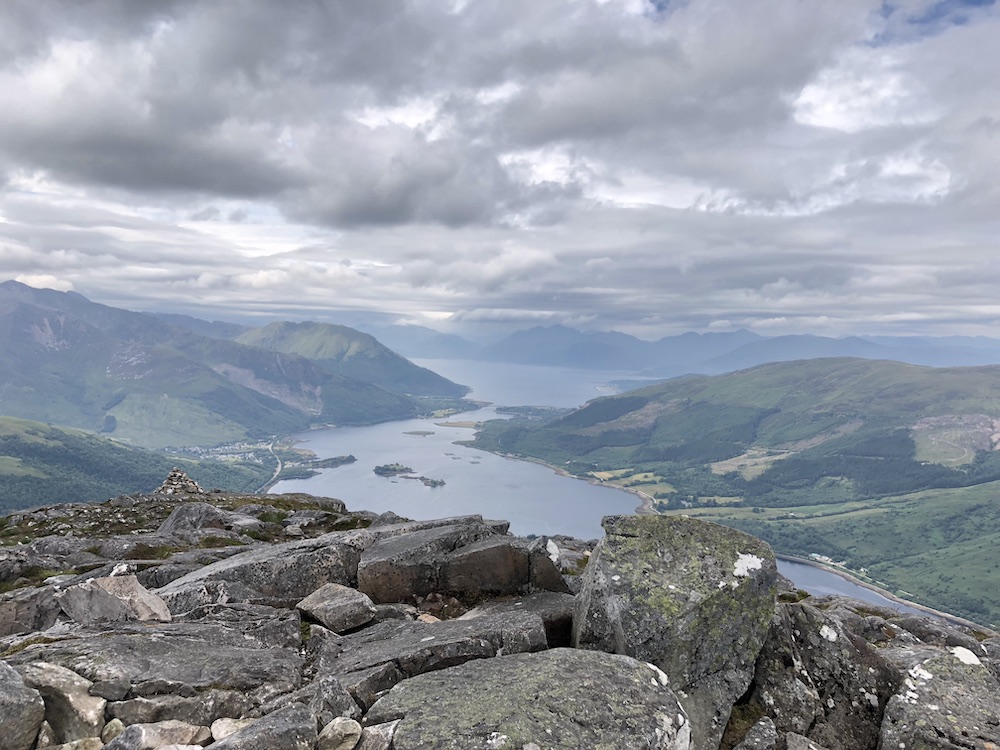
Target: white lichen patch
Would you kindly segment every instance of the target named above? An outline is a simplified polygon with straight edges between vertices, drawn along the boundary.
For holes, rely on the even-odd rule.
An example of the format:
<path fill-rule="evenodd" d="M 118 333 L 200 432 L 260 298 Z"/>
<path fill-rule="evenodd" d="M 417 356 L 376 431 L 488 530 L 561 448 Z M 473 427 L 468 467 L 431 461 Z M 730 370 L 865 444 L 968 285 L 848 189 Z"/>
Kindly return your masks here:
<path fill-rule="evenodd" d="M 964 647 L 956 646 L 951 649 L 952 654 L 962 663 L 968 665 L 980 665 L 981 663 L 980 659 L 970 650 Z"/>
<path fill-rule="evenodd" d="M 669 682 L 669 678 L 660 668 L 653 664 L 647 662 L 646 665 L 648 667 L 653 671 L 659 684 L 663 686 L 667 686 Z"/>
<path fill-rule="evenodd" d="M 909 675 L 914 679 L 924 682 L 928 681 L 933 678 L 933 674 L 924 669 L 922 665 L 916 665 L 909 670 Z"/>
<path fill-rule="evenodd" d="M 546 550 L 550 559 L 555 565 L 559 565 L 560 554 L 559 549 L 555 542 L 549 539 L 546 544 Z"/>
<path fill-rule="evenodd" d="M 838 638 L 838 635 L 835 629 L 825 623 L 820 630 L 820 635 L 826 640 L 830 642 L 836 642 Z"/>
<path fill-rule="evenodd" d="M 740 553 L 734 565 L 733 575 L 737 577 L 748 577 L 753 570 L 762 570 L 763 562 L 762 558 L 750 554 Z"/>

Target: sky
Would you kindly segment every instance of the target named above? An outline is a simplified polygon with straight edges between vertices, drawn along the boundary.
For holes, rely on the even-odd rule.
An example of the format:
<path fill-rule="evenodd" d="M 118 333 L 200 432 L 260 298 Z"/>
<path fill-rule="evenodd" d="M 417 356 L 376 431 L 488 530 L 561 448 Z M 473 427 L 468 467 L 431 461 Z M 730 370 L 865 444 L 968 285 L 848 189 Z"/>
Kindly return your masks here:
<path fill-rule="evenodd" d="M 762 334 L 1000 335 L 1000 8 L 990 0 L 307 0 L 290 4 L 255 0 L 4 0 L 0 13 L 0 279 L 80 293 L 103 304 L 226 320 L 316 319 L 384 311 L 390 320 L 467 334 L 558 323 L 653 338 L 688 331 L 752 330 Z"/>

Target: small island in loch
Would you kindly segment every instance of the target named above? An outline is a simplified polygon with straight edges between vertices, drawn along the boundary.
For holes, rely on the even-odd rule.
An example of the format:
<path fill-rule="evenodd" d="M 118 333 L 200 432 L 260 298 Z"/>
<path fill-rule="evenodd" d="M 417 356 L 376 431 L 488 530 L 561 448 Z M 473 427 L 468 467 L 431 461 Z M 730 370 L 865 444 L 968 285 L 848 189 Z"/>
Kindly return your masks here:
<path fill-rule="evenodd" d="M 431 487 L 439 487 L 445 485 L 445 481 L 440 479 L 434 479 L 413 474 L 414 470 L 411 468 L 398 463 L 393 463 L 376 466 L 373 471 L 380 476 L 419 480 L 426 486 Z"/>

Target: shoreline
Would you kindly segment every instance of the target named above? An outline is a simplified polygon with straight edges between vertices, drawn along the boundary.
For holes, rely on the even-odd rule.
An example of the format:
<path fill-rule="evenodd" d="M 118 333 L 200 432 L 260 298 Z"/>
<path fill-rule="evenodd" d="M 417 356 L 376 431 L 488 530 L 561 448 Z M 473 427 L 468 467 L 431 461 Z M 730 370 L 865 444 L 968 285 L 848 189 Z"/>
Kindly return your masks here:
<path fill-rule="evenodd" d="M 905 599 L 889 591 L 861 579 L 844 569 L 788 554 L 774 552 L 776 558 L 813 567 L 835 575 L 846 581 L 858 585 L 891 601 L 920 611 L 950 624 L 968 628 L 981 632 L 998 635 L 993 629 L 965 618 Z M 603 486 L 637 495 L 642 501 L 635 513 L 652 514 L 657 513 L 652 508 L 653 497 L 636 489 L 610 485 L 595 478 L 585 478 L 572 474 L 560 467 L 532 457 L 521 457 L 506 453 L 491 451 L 486 451 L 510 460 L 525 461 L 543 466 L 562 476 L 580 480 L 596 486 Z"/>
<path fill-rule="evenodd" d="M 925 612 L 929 615 L 953 624 L 993 634 L 997 634 L 991 628 L 950 613 L 935 609 L 926 605 L 905 599 L 885 589 L 857 577 L 846 569 L 821 563 L 813 560 L 783 553 L 775 553 L 776 558 L 813 567 L 837 576 L 851 583 L 858 585 L 879 595 L 893 602 Z"/>

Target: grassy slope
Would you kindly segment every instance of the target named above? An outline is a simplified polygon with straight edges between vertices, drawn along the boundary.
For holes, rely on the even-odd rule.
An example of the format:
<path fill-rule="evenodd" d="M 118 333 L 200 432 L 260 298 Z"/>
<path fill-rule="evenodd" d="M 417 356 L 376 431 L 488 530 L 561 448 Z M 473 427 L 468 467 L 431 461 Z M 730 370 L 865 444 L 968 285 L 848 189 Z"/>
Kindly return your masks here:
<path fill-rule="evenodd" d="M 725 521 L 768 539 L 779 551 L 801 554 L 820 553 L 867 569 L 890 587 L 913 594 L 917 600 L 994 624 L 1000 621 L 1000 553 L 994 543 L 1000 531 L 1000 452 L 980 449 L 974 460 L 959 464 L 954 459 L 958 428 L 953 414 L 977 424 L 979 444 L 989 448 L 992 420 L 1000 417 L 1000 367 L 934 369 L 891 362 L 837 359 L 773 364 L 718 377 L 685 377 L 593 403 L 546 424 L 521 420 L 490 423 L 477 439 L 481 447 L 540 458 L 583 475 L 601 470 L 618 472 L 607 481 L 655 494 L 664 506 Z M 937 432 L 922 432 L 920 459 L 911 428 L 931 418 L 948 422 Z M 745 475 L 717 467 L 734 467 L 747 455 L 753 470 Z M 780 460 L 760 462 L 757 456 L 780 455 Z M 941 436 L 941 441 L 926 440 L 927 434 Z"/>
<path fill-rule="evenodd" d="M 157 487 L 173 466 L 180 466 L 194 479 L 207 488 L 217 487 L 235 491 L 253 491 L 269 477 L 272 469 L 254 464 L 228 464 L 212 461 L 189 461 L 165 454 L 130 447 L 74 430 L 62 430 L 40 423 L 0 416 L 0 514 L 16 509 L 56 503 L 101 501 L 112 495 L 151 491 Z"/>
<path fill-rule="evenodd" d="M 416 365 L 380 344 L 374 337 L 343 326 L 310 322 L 299 323 L 279 322 L 243 333 L 236 339 L 241 343 L 269 350 L 298 355 L 316 362 L 329 371 L 370 383 L 396 393 L 440 397 L 462 397 L 469 389 L 458 385 L 429 370 Z"/>

